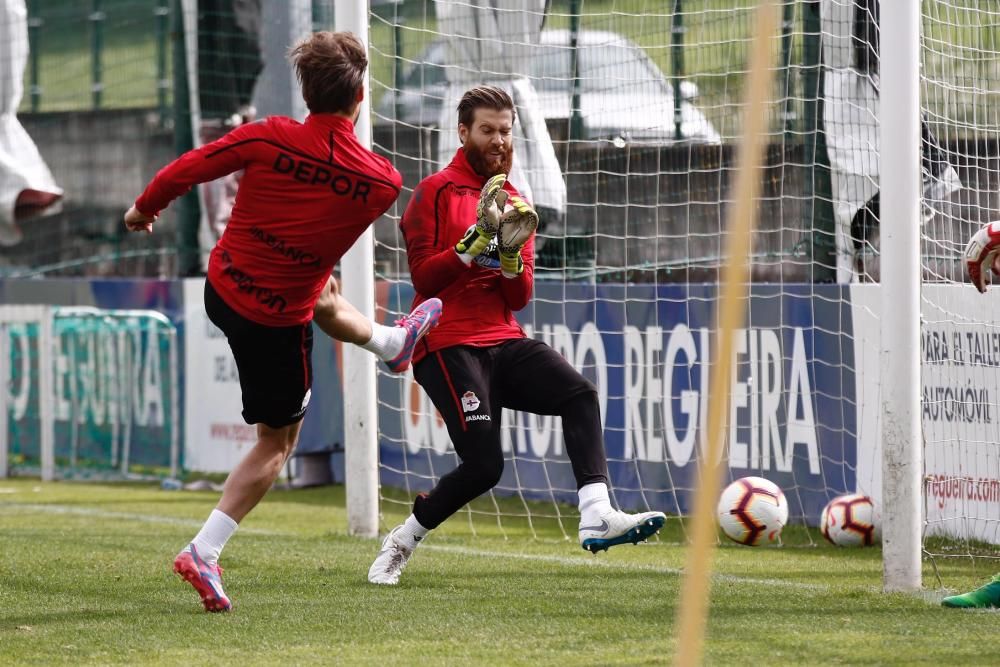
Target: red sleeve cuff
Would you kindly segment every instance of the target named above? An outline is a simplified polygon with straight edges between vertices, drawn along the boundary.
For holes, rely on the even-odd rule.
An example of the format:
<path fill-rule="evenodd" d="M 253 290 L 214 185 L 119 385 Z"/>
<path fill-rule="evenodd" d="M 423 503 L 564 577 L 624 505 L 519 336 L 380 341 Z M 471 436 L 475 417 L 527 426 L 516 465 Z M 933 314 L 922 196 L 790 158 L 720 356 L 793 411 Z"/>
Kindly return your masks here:
<path fill-rule="evenodd" d="M 135 200 L 134 205 L 139 212 L 148 217 L 153 218 L 157 217 L 160 211 L 151 212 L 147 204 L 140 199 Z"/>

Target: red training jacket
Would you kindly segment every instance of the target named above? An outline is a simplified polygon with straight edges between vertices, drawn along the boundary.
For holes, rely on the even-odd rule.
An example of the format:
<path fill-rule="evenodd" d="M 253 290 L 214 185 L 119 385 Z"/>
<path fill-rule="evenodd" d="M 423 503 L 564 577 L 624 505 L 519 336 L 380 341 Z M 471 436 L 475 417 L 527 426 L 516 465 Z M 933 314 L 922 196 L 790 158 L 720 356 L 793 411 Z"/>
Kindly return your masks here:
<path fill-rule="evenodd" d="M 439 297 L 443 303 L 440 323 L 428 332 L 414 352 L 413 362 L 417 362 L 429 352 L 457 345 L 487 346 L 526 336 L 512 313 L 527 306 L 533 291 L 534 234 L 521 250 L 525 270 L 518 277 L 509 279 L 502 276 L 495 242 L 469 266 L 463 263 L 453 247 L 476 221 L 476 209 L 480 192 L 486 181 L 471 168 L 461 148 L 450 163 L 442 170 L 426 178 L 417 186 L 400 222 L 400 227 L 406 242 L 411 279 L 416 292 L 414 306 L 431 297 Z M 511 194 L 519 194 L 508 181 L 503 188 Z"/>
<path fill-rule="evenodd" d="M 312 114 L 303 123 L 281 116 L 239 127 L 218 140 L 187 153 L 160 170 L 134 204 L 141 213 L 152 217 L 196 184 L 211 181 L 238 170 L 244 170 L 229 223 L 209 259 L 208 280 L 229 306 L 247 319 L 269 326 L 292 326 L 311 321 L 314 305 L 336 263 L 355 241 L 398 198 L 402 177 L 389 161 L 362 146 L 356 138 L 352 121 L 336 114 Z"/>

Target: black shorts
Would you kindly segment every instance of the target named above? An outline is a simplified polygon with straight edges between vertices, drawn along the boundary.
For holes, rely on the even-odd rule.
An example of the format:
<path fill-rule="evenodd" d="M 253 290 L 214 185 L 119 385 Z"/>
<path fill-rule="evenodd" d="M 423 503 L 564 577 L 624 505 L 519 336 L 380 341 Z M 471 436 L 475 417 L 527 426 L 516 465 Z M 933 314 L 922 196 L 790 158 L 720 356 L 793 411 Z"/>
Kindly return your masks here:
<path fill-rule="evenodd" d="M 453 346 L 431 353 L 414 367 L 414 377 L 427 393 L 445 422 L 458 455 L 464 458 L 468 449 L 482 449 L 484 436 L 500 451 L 500 416 L 503 408 L 541 415 L 558 415 L 568 399 L 585 392 L 597 393 L 592 384 L 583 376 L 558 352 L 543 342 L 528 338 L 519 338 L 489 347 Z"/>
<path fill-rule="evenodd" d="M 232 310 L 206 279 L 204 297 L 206 312 L 209 318 L 226 336 L 237 366 L 242 394 L 244 421 L 249 424 L 262 423 L 273 428 L 280 428 L 298 422 L 303 418 L 311 395 L 312 373 L 311 363 L 312 337 L 312 323 L 283 327 L 270 327 L 249 320 Z"/>

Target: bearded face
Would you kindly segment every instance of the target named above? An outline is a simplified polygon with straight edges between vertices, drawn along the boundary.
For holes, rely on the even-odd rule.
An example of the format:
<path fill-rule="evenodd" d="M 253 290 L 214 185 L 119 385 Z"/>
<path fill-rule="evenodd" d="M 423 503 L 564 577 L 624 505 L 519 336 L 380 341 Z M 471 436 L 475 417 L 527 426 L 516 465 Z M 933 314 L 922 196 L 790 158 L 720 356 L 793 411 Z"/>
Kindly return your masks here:
<path fill-rule="evenodd" d="M 513 155 L 512 146 L 505 146 L 498 150 L 480 148 L 467 142 L 463 147 L 467 159 L 470 165 L 477 174 L 486 179 L 501 173 L 509 174 L 512 164 Z"/>
<path fill-rule="evenodd" d="M 513 115 L 511 110 L 475 109 L 472 125 L 459 124 L 459 133 L 465 155 L 470 165 L 477 174 L 486 179 L 501 173 L 510 174 L 513 157 L 513 137 L 512 133 Z"/>

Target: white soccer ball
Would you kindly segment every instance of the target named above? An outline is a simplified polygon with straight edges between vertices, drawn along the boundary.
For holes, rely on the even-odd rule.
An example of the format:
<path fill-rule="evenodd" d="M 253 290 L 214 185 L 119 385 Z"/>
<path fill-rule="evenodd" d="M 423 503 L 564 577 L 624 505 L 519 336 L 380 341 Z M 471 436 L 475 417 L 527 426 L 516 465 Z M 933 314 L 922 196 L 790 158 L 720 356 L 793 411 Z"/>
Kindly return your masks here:
<path fill-rule="evenodd" d="M 729 538 L 741 544 L 755 546 L 777 542 L 788 517 L 788 503 L 781 489 L 771 481 L 761 477 L 750 476 L 738 479 L 725 488 L 719 500 L 717 511 L 721 528 Z"/>
<path fill-rule="evenodd" d="M 870 498 L 862 494 L 848 494 L 833 498 L 826 506 L 822 514 L 821 527 L 824 537 L 831 543 L 838 546 L 870 546 L 875 543 L 878 533 L 878 522 L 874 506 Z"/>

